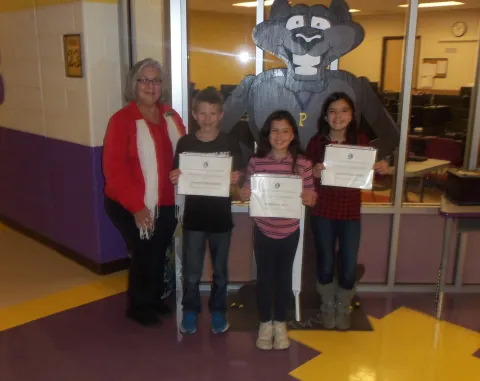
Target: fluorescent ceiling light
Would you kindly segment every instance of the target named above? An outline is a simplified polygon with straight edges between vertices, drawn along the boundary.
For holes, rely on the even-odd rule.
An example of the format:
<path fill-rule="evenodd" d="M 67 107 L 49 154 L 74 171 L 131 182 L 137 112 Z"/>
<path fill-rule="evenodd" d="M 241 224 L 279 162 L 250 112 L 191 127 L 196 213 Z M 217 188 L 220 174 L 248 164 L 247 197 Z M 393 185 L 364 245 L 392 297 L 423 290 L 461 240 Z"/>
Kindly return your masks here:
<path fill-rule="evenodd" d="M 257 5 L 257 1 L 251 1 L 249 2 L 245 2 L 237 3 L 233 4 L 233 6 L 246 7 L 256 7 Z M 273 4 L 274 0 L 266 0 L 264 3 L 265 6 L 270 6 Z"/>
<path fill-rule="evenodd" d="M 256 7 L 257 5 L 257 1 L 250 1 L 248 2 L 243 2 L 231 4 L 234 6 L 243 7 Z M 273 4 L 274 0 L 265 0 L 264 3 L 265 6 L 270 6 Z M 350 9 L 351 14 L 352 13 L 359 12 L 361 11 L 357 9 Z"/>
<path fill-rule="evenodd" d="M 464 5 L 465 3 L 457 1 L 444 1 L 440 2 L 435 2 L 421 3 L 417 6 L 420 8 L 440 7 Z M 399 7 L 403 7 L 405 8 L 409 7 L 409 4 L 402 4 L 404 5 L 399 5 Z"/>

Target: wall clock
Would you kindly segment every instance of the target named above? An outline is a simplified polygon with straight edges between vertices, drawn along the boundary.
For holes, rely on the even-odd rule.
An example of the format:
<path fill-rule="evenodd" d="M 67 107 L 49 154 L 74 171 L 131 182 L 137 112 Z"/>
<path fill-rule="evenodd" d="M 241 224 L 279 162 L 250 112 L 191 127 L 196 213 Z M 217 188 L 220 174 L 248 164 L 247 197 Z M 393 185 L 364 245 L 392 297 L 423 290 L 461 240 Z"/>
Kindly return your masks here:
<path fill-rule="evenodd" d="M 459 21 L 460 22 L 455 22 L 452 27 L 452 32 L 455 37 L 462 37 L 467 31 L 467 25 L 465 22 Z"/>

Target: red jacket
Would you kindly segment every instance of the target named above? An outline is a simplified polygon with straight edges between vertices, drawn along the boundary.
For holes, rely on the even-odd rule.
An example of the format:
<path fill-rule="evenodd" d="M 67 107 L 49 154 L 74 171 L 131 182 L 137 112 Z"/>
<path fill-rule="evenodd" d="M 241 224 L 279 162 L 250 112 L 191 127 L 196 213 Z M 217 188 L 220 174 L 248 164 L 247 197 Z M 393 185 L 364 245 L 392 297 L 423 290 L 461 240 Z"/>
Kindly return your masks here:
<path fill-rule="evenodd" d="M 131 213 L 136 213 L 145 207 L 144 202 L 145 184 L 137 150 L 136 129 L 136 120 L 143 118 L 136 104 L 132 102 L 114 114 L 109 121 L 104 141 L 103 154 L 103 170 L 105 178 L 105 195 L 120 204 Z M 185 130 L 183 123 L 179 115 L 169 105 L 161 104 L 159 107 L 161 116 L 159 125 L 147 122 L 156 148 L 158 166 L 159 192 L 158 205 L 174 205 L 174 186 L 169 182 L 168 176 L 173 164 L 173 153 L 176 147 L 172 147 L 168 134 L 167 125 L 163 117 L 165 112 L 172 112 L 175 123 Z"/>

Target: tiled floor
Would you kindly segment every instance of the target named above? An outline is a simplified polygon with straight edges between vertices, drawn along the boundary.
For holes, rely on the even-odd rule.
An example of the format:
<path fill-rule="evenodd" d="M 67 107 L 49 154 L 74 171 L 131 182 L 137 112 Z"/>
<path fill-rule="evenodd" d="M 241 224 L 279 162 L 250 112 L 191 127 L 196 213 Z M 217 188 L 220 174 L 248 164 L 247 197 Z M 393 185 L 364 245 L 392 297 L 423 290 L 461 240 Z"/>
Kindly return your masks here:
<path fill-rule="evenodd" d="M 291 331 L 292 347 L 287 351 L 260 352 L 254 348 L 255 334 L 247 332 L 231 332 L 218 336 L 210 334 L 208 313 L 202 313 L 198 334 L 186 337 L 178 333 L 179 315 L 165 320 L 163 326 L 157 329 L 142 328 L 125 319 L 123 313 L 124 307 L 125 273 L 106 277 L 97 277 L 35 242 L 3 227 L 0 231 L 0 343 L 0 381 L 7 381 L 222 381 L 281 381 L 286 380 L 323 381 L 475 381 L 480 376 L 480 295 L 467 295 L 446 298 L 445 321 L 437 322 L 433 317 L 433 295 L 398 295 L 372 294 L 362 295 L 362 306 L 369 316 L 374 332 Z"/>

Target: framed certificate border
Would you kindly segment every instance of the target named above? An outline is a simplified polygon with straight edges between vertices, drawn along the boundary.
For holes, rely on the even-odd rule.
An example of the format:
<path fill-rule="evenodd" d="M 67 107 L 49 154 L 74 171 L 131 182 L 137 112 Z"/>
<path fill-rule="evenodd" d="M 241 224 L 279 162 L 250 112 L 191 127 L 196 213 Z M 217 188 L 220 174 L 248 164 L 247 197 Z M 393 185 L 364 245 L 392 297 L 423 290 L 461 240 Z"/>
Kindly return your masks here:
<path fill-rule="evenodd" d="M 350 145 L 328 144 L 325 149 L 324 165 L 326 166 L 326 170 L 322 171 L 321 180 L 322 185 L 364 190 L 371 190 L 373 186 L 374 173 L 373 166 L 375 164 L 377 155 L 377 149 L 373 147 L 355 146 Z M 363 156 L 359 164 L 355 161 L 358 156 Z M 343 172 L 342 177 L 336 178 L 341 175 L 337 171 Z"/>
<path fill-rule="evenodd" d="M 83 62 L 82 57 L 81 38 L 81 34 L 64 34 L 63 37 L 63 44 L 64 54 L 65 70 L 66 76 L 72 78 L 83 78 Z"/>
<path fill-rule="evenodd" d="M 178 194 L 183 196 L 222 197 L 231 197 L 231 187 L 230 180 L 233 161 L 233 157 L 222 155 L 214 155 L 207 153 L 184 152 L 179 155 L 179 168 L 184 174 L 180 177 L 177 189 Z M 219 163 L 223 161 L 228 164 L 228 171 L 225 171 L 225 177 L 224 179 L 222 174 L 220 179 L 216 178 L 215 181 L 221 180 L 219 181 L 225 180 L 227 183 L 216 184 L 217 186 L 213 188 L 207 186 L 206 188 L 194 192 L 186 177 L 190 176 L 187 172 L 192 171 L 192 168 L 185 168 L 186 160 L 190 161 L 193 159 L 195 163 L 194 167 L 200 164 L 201 168 L 196 168 L 190 174 L 191 178 L 190 179 L 193 183 L 198 182 L 198 176 L 202 178 L 200 183 L 205 184 L 205 175 L 208 179 L 207 173 L 198 173 L 199 169 L 202 172 L 213 166 L 214 171 L 218 172 Z M 220 164 L 220 169 L 223 173 L 224 168 Z"/>
<path fill-rule="evenodd" d="M 295 175 L 291 175 L 267 173 L 258 173 L 251 176 L 251 192 L 249 208 L 249 215 L 252 217 L 271 218 L 302 219 L 302 207 L 301 194 L 303 187 L 302 177 Z M 290 183 L 287 187 L 287 199 L 294 200 L 298 197 L 297 204 L 293 209 L 276 204 L 272 210 L 267 204 L 262 206 L 263 201 L 273 202 L 274 200 L 278 202 L 278 195 L 270 194 L 280 190 L 282 181 Z M 268 196 L 264 199 L 262 192 L 267 191 Z M 271 185 L 271 188 L 263 185 L 266 183 Z M 289 209 L 295 214 L 290 216 Z M 298 190 L 298 196 L 296 195 Z M 298 206 L 298 210 L 295 209 Z"/>

